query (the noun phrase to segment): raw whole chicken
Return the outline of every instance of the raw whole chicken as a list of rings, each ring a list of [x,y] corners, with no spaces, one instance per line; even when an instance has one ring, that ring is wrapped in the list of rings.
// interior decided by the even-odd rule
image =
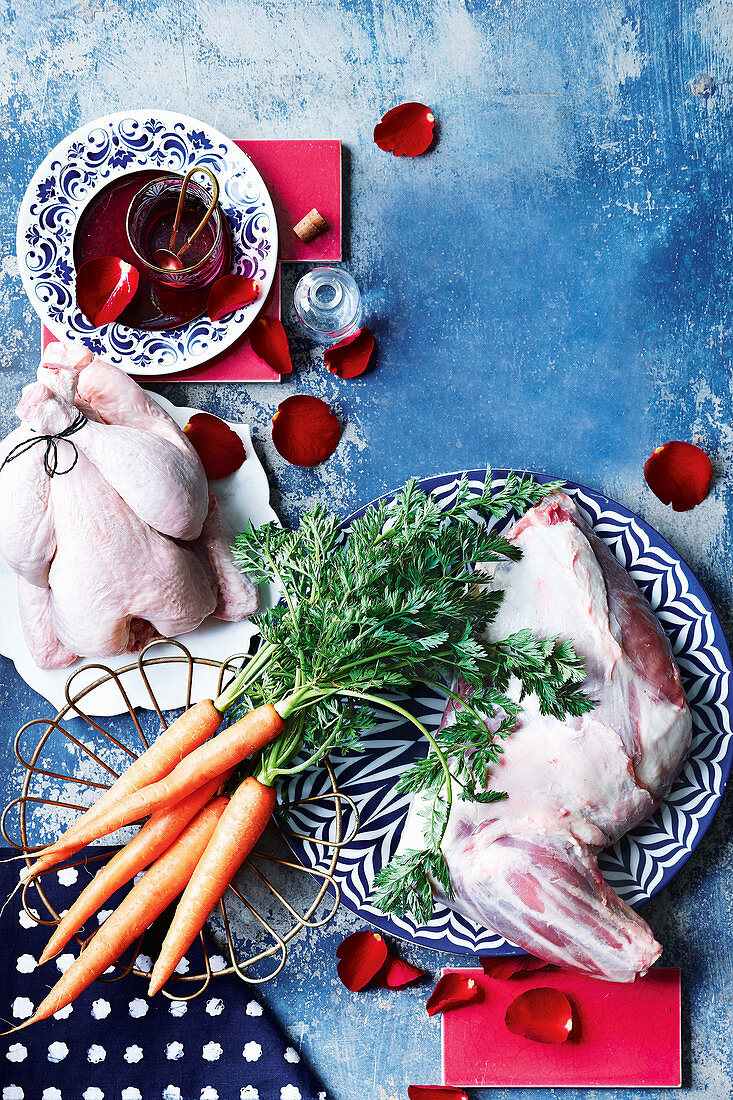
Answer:
[[[489,585],[506,593],[488,636],[497,640],[526,627],[538,636],[570,638],[586,666],[585,692],[598,703],[588,715],[563,721],[540,715],[536,697],[524,699],[517,726],[504,743],[504,753],[492,770],[489,786],[508,792],[506,801],[484,804],[455,801],[443,845],[455,892],[452,907],[541,959],[615,981],[630,981],[645,972],[662,952],[648,925],[605,884],[597,864],[597,854],[654,811],[680,770],[691,743],[691,718],[669,643],[651,609],[629,576],[581,517],[571,498],[559,492],[535,507],[516,523],[507,536],[523,550],[521,561],[485,567]],[[421,847],[414,834],[420,828],[418,799],[414,800],[400,847]],[[453,707],[448,707],[443,724],[453,721]]]
[[[197,453],[169,415],[121,370],[78,350],[54,342],[47,347],[35,381],[25,387],[16,412],[22,423],[3,444],[4,457],[17,447],[19,453],[0,469],[0,552],[18,576],[18,595],[25,639],[36,662],[42,668],[62,668],[81,656],[105,657],[138,650],[155,636],[174,636],[193,629],[209,616],[240,621],[258,610],[257,588],[239,573],[230,555],[231,532],[226,529]],[[55,441],[56,463],[44,440],[26,448],[18,446],[37,436],[57,437],[73,425],[79,429]]]

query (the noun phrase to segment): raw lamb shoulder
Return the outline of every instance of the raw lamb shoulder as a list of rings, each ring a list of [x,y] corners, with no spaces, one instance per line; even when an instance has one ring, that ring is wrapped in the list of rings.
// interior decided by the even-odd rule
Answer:
[[[171,417],[124,372],[74,348],[54,342],[47,347],[35,381],[24,388],[16,413],[22,422],[6,441],[5,452],[37,435],[55,436],[67,429],[81,412],[86,421],[70,438],[57,440],[58,474],[50,476],[44,465],[47,444],[43,440],[7,462],[0,473],[0,552],[18,576],[18,596],[25,639],[36,662],[41,668],[61,668],[82,656],[106,657],[136,651],[155,636],[174,636],[193,629],[210,615],[229,620],[244,619],[258,609],[256,586],[240,575],[230,555],[231,532],[227,530],[196,452]]]
[[[522,551],[521,561],[486,567],[487,584],[506,593],[488,635],[497,640],[525,627],[541,637],[571,638],[586,667],[586,693],[598,703],[588,715],[563,721],[541,715],[536,697],[524,699],[517,726],[504,743],[504,752],[488,779],[490,787],[508,792],[506,801],[484,804],[455,801],[443,845],[456,895],[452,907],[540,958],[614,981],[629,981],[644,973],[662,952],[648,925],[605,884],[597,863],[597,854],[654,811],[679,771],[690,746],[691,718],[669,643],[651,609],[624,569],[588,526],[569,497],[559,492],[536,506],[515,524],[508,536]],[[411,808],[400,847],[420,847],[417,798]],[[453,722],[453,706],[448,707],[442,723]]]

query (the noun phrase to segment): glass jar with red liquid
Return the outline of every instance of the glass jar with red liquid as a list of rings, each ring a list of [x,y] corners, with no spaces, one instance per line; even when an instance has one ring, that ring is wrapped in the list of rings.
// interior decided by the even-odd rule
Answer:
[[[192,290],[210,284],[230,265],[230,241],[226,219],[217,200],[219,191],[216,187],[213,200],[210,192],[192,179],[187,180],[177,232],[173,232],[184,180],[180,175],[160,175],[144,185],[133,198],[128,209],[126,223],[128,241],[135,258],[135,264],[154,282],[173,289]],[[206,175],[216,182],[212,174],[202,168]]]

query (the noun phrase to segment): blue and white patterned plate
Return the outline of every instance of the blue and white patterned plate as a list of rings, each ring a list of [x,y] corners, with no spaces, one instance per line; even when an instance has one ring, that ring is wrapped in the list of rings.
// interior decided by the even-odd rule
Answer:
[[[174,113],[154,110],[137,110],[110,115],[83,126],[60,142],[36,170],[24,197],[18,217],[17,252],[23,285],[36,312],[57,338],[67,342],[80,342],[107,361],[138,375],[172,374],[202,364],[239,339],[261,310],[275,275],[278,247],[277,225],[272,202],[263,180],[244,152],[225,136],[200,121]],[[184,174],[193,163],[205,164],[216,174],[220,188],[220,202],[229,222],[232,238],[232,270],[257,280],[261,293],[254,303],[238,310],[225,321],[212,323],[206,315],[173,330],[145,332],[114,322],[95,330],[76,306],[73,237],[82,211],[96,194],[114,180],[133,172],[155,169]]]
[[[602,854],[599,862],[606,881],[632,906],[639,905],[657,893],[675,874],[699,844],[718,807],[733,763],[732,703],[730,694],[731,656],[712,604],[695,576],[664,539],[646,523],[619,504],[591,490],[568,481],[567,489],[589,522],[646,595],[670,638],[694,720],[691,755],[668,797],[655,814]],[[518,952],[502,938],[438,903],[430,924],[422,927],[409,918],[395,919],[383,916],[369,901],[374,875],[396,850],[409,805],[409,796],[395,793],[395,783],[408,764],[425,750],[412,726],[385,710],[378,725],[365,736],[366,753],[333,760],[340,790],[352,797],[360,809],[361,825],[357,836],[341,853],[336,874],[345,905],[388,934],[425,946],[468,955],[506,955]],[[327,839],[334,805],[327,801],[304,804],[291,814],[294,831]],[[404,703],[432,729],[439,725],[446,699],[424,686]],[[324,793],[329,785],[322,769],[313,769],[296,778],[287,791],[289,800]],[[453,500],[460,473],[427,478],[420,485],[447,505]],[[325,849],[293,839],[294,852],[306,866],[317,867]],[[466,475],[477,493],[484,483],[485,472],[473,471]],[[493,472],[496,485],[504,484],[506,471]],[[343,523],[345,527],[366,509],[361,509]],[[497,525],[501,531],[510,525],[511,518]]]

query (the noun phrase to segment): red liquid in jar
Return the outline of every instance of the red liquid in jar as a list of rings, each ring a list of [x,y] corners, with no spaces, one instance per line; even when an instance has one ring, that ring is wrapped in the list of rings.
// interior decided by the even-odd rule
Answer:
[[[152,263],[157,263],[156,252],[161,248],[169,250],[171,236],[177,205],[177,198],[172,201],[161,202],[159,208],[152,219],[145,238],[145,257]],[[180,224],[172,251],[178,253],[193,234],[206,214],[206,208],[199,200],[187,197],[182,212]],[[213,219],[209,219],[201,233],[186,249],[181,258],[181,262],[185,268],[194,267],[204,259],[210,251],[215,241],[215,228]]]

